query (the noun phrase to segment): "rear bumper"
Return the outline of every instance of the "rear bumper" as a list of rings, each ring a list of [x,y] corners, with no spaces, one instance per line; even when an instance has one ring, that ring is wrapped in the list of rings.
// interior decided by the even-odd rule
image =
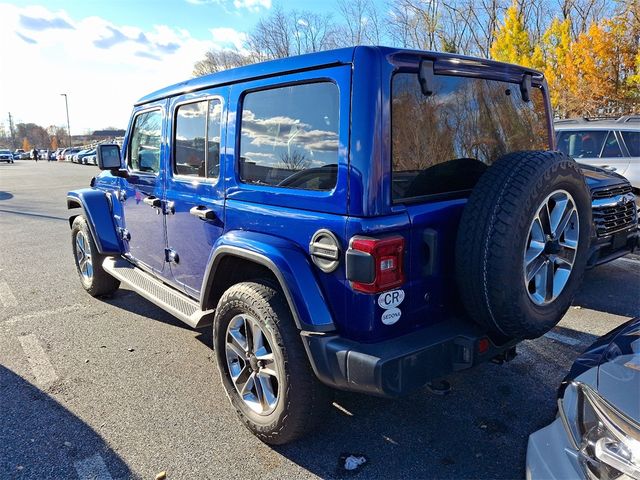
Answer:
[[[590,268],[609,262],[634,251],[636,248],[640,247],[640,231],[637,227],[629,230],[621,232],[605,237],[592,239],[587,267]]]
[[[428,382],[454,372],[466,369],[512,350],[517,340],[499,346],[492,342],[480,328],[468,322],[452,319],[391,340],[370,344],[359,343],[334,335],[303,334],[302,338],[315,373],[322,382],[334,388],[386,397],[395,397],[410,393],[423,386]],[[489,347],[481,354],[478,350],[479,342],[486,339]]]

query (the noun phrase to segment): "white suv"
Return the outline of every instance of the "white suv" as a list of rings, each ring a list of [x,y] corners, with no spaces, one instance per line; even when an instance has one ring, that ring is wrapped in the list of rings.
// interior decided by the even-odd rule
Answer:
[[[640,192],[640,115],[633,115],[612,119],[593,120],[585,119],[575,119],[559,120],[554,122],[556,133],[558,150],[573,157],[579,162],[613,171],[627,178],[632,185],[636,193]]]
[[[13,163],[14,163],[13,155],[10,150],[2,149],[0,151],[0,162]]]

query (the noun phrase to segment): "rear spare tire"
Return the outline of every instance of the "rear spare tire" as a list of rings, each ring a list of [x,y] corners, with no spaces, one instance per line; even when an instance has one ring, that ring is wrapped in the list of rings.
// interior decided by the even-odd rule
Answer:
[[[463,212],[458,231],[456,249],[456,273],[458,286],[465,309],[472,318],[489,330],[503,336],[513,338],[536,338],[556,325],[569,307],[582,278],[587,261],[590,237],[591,219],[590,193],[577,162],[559,152],[530,151],[510,153],[497,160],[483,175],[473,190]]]

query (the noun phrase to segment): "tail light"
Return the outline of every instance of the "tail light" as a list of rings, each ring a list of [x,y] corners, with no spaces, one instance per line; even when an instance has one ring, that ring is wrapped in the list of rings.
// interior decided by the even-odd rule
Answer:
[[[359,237],[352,237],[346,256],[346,275],[354,290],[366,293],[376,293],[395,288],[403,284],[405,279],[403,268],[405,241],[402,236],[396,236],[381,238]]]

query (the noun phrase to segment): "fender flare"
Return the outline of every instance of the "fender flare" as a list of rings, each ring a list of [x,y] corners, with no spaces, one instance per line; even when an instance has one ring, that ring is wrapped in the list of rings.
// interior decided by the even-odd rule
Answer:
[[[111,204],[106,192],[92,188],[88,188],[71,191],[67,193],[67,206],[68,210],[81,208],[85,217],[99,253],[103,255],[120,255],[123,251],[122,246],[117,234],[113,218]],[[69,224],[71,228],[74,220],[80,214],[69,215]]]
[[[200,301],[202,308],[216,308],[205,304],[214,286],[217,270],[221,260],[230,256],[252,261],[267,268],[274,274],[282,289],[297,327],[305,332],[320,333],[335,331],[335,326],[326,301],[305,253],[292,242],[272,235],[245,231],[234,231],[221,236],[215,244],[206,269]]]

